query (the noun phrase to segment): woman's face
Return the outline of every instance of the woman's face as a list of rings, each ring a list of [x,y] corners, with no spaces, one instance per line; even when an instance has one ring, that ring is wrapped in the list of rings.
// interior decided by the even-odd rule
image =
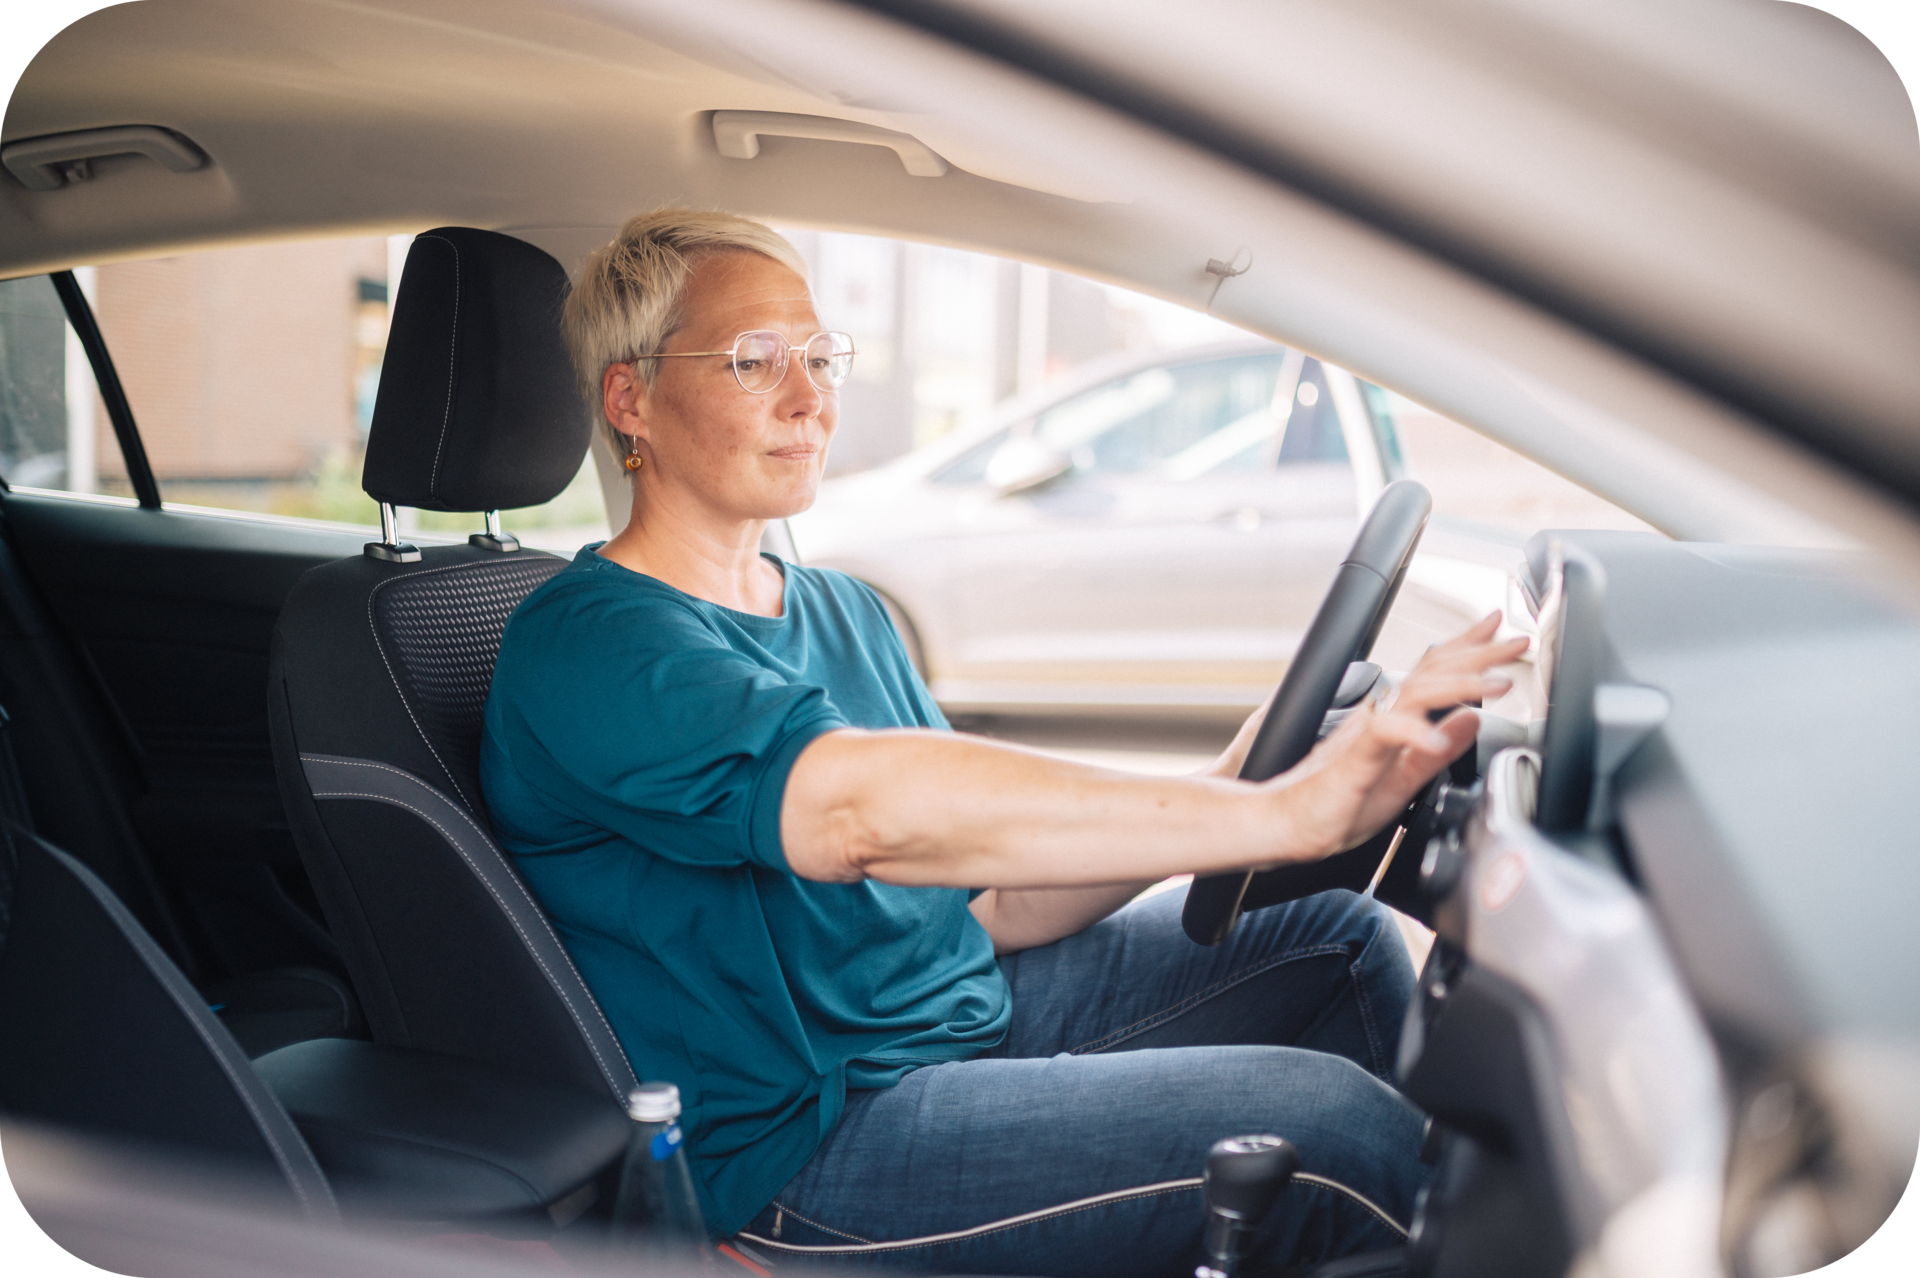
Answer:
[[[645,465],[637,478],[655,492],[668,485],[721,519],[745,521],[783,518],[811,507],[822,472],[827,446],[837,422],[837,392],[819,390],[806,375],[803,355],[792,355],[782,381],[770,392],[754,395],[742,389],[726,356],[662,360],[651,390],[635,389],[633,419],[615,424],[639,436]],[[726,251],[710,254],[696,265],[684,295],[685,325],[668,339],[662,353],[729,350],[738,334],[752,329],[782,333],[790,345],[800,345],[821,328],[805,282],[787,267],[754,252]]]

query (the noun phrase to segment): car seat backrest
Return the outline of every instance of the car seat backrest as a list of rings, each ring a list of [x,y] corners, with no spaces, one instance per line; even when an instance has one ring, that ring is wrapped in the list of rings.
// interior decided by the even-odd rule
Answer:
[[[374,635],[390,668],[395,688],[453,793],[474,814],[482,812],[478,775],[482,718],[506,620],[521,600],[562,566],[559,560],[544,556],[519,555],[427,572],[407,573],[381,581],[373,588],[370,609]]]
[[[0,822],[0,898],[9,902],[0,963],[0,1108],[13,1115],[246,1169],[264,1184],[283,1187],[293,1204],[312,1220],[337,1220],[337,1210],[325,1177],[300,1133],[236,1043],[174,964],[96,875],[69,856],[12,822]]]
[[[296,584],[281,612],[271,656],[270,722],[276,767],[294,835],[377,1042],[449,1053],[526,1073],[612,1089],[622,1100],[635,1081],[624,1053],[553,929],[493,838],[477,778],[483,711],[505,624],[519,602],[565,565],[557,558],[477,537],[470,546],[430,547],[405,560],[376,553],[315,568]],[[417,238],[402,278],[369,446],[365,486],[379,500],[470,511],[548,501],[578,472],[587,442],[585,420],[557,323],[567,279],[557,263],[529,244],[488,232],[446,228]]]

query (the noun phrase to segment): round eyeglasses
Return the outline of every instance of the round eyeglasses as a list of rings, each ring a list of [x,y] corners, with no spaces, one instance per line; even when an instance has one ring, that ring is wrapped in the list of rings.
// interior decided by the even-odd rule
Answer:
[[[737,381],[743,389],[752,394],[768,394],[782,382],[792,352],[802,353],[808,379],[821,391],[837,390],[846,380],[856,353],[851,336],[843,332],[815,332],[803,345],[790,345],[782,334],[768,329],[740,333],[729,351],[660,353],[650,358],[729,356]]]

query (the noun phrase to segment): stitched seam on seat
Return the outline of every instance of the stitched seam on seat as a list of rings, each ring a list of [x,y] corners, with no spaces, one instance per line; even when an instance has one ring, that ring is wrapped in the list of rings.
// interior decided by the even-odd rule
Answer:
[[[825,1225],[804,1216],[776,1199],[771,1205],[785,1214],[811,1227],[836,1236],[849,1239],[851,1242],[862,1245],[874,1245],[873,1241]]]
[[[1305,959],[1345,953],[1345,947],[1338,945],[1328,945],[1271,956],[1259,963],[1235,973],[1171,1006],[1105,1036],[1069,1050],[1072,1055],[1096,1053],[1117,1042],[1159,1026],[1240,984],[1285,963]]]
[[[1405,1238],[1409,1235],[1409,1230],[1393,1219],[1384,1209],[1361,1193],[1337,1181],[1308,1172],[1296,1172],[1291,1180],[1296,1183],[1302,1182],[1317,1187],[1326,1188],[1347,1195],[1376,1217]]]
[[[1022,1214],[967,1229],[899,1241],[853,1245],[826,1245],[814,1246],[789,1244],[746,1233],[740,1235],[759,1245],[798,1254],[869,1254],[913,1249],[989,1236],[1025,1225],[1056,1218],[1111,1204],[1197,1188],[1202,1185],[1202,1178],[1194,1177],[1120,1190]]]
[[[396,797],[356,792],[315,792],[313,798],[355,798],[392,804],[413,812],[434,827],[463,860],[500,907],[573,1019],[609,1086],[624,1104],[625,1091],[594,1041],[571,998],[535,947],[521,923],[495,886],[447,829],[430,814]],[[586,989],[586,984],[542,913],[515,876],[512,880],[553,943],[574,978]],[[411,781],[419,782],[404,770],[369,761],[329,758],[328,762],[387,771]],[[592,1005],[596,1017],[611,1038],[618,1040],[595,1001]],[[485,838],[485,834],[467,813],[459,812],[460,817]]]
[[[450,419],[455,380],[455,359],[460,301],[460,254],[457,244],[443,236],[423,235],[416,238],[430,238],[448,244],[455,255],[455,283],[453,321],[450,327],[448,387],[441,430],[437,441],[434,462],[430,477],[429,493],[437,499],[438,474]]]

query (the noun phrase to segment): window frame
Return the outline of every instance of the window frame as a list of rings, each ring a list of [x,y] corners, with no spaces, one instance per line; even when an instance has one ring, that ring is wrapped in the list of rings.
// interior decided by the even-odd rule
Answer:
[[[130,486],[141,509],[160,510],[162,505],[159,489],[122,385],[91,308],[72,269],[48,274],[64,308],[67,319],[85,352],[122,455]]]

